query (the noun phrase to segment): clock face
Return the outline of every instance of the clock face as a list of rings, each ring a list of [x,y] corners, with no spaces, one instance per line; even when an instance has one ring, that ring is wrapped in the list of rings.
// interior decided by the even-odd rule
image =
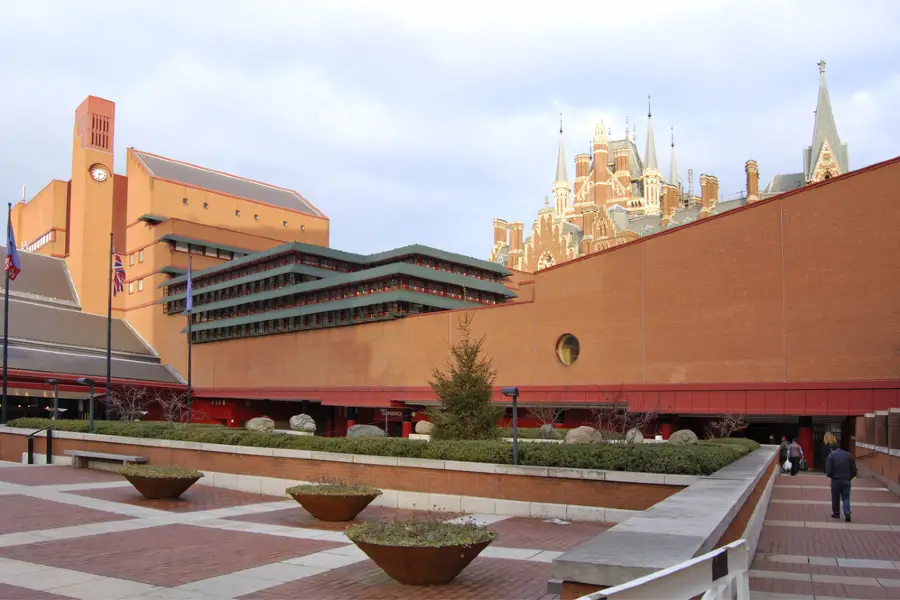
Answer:
[[[95,166],[91,168],[90,173],[94,180],[98,182],[105,182],[108,178],[108,172],[104,167],[100,166]]]

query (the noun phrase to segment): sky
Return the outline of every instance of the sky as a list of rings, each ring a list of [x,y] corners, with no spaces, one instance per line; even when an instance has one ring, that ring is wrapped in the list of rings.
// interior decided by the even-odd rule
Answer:
[[[900,2],[869,0],[854,6],[844,1],[639,1],[489,1],[236,0],[163,2],[35,0],[6,4],[0,17],[0,194],[16,203],[25,184],[29,199],[54,178],[69,180],[74,110],[88,94],[116,102],[116,172],[123,173],[128,146],[299,191],[330,217],[331,247],[367,254],[415,242],[486,259],[492,246],[492,218],[524,221],[528,229],[552,188],[561,112],[570,178],[574,178],[574,155],[587,151],[596,124],[602,117],[618,139],[635,123],[639,149],[645,148],[647,96],[651,94],[659,164],[668,176],[670,126],[674,132],[681,178],[692,168],[697,191],[701,172],[719,177],[721,200],[740,195],[745,186],[744,161],[757,159],[763,186],[774,174],[802,171],[802,149],[810,144],[819,77],[816,62],[823,61],[839,134],[848,145],[851,169],[900,156]]]

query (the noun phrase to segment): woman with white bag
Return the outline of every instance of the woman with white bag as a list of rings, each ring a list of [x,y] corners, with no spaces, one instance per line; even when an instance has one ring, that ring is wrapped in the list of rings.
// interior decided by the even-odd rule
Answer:
[[[788,461],[789,465],[788,467],[790,471],[791,476],[796,476],[801,467],[801,462],[806,460],[805,459],[804,453],[802,448],[795,438],[793,438],[789,448],[789,457]]]

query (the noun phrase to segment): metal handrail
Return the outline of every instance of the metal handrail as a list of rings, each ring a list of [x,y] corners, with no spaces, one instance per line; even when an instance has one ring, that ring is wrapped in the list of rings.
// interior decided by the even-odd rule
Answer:
[[[53,437],[52,433],[53,429],[53,425],[52,425],[36,430],[27,436],[27,464],[31,465],[34,464],[34,436],[42,432],[46,431],[46,464],[52,464],[52,443]]]

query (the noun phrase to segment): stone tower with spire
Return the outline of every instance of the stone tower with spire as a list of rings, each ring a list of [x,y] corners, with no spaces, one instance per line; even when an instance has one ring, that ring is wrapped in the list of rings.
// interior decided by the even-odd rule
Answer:
[[[806,183],[813,183],[834,177],[849,171],[847,144],[842,144],[836,126],[825,78],[826,61],[822,60],[818,63],[820,78],[812,141],[811,146],[804,149],[804,174]]]
[[[661,175],[658,167],[652,119],[652,114],[650,100],[648,95],[647,135],[644,167],[642,177],[644,184],[644,198],[647,215],[659,215],[661,210],[660,201],[660,195]]]
[[[818,92],[811,145],[803,149],[803,171],[798,173],[776,174],[760,194],[760,200],[810,184],[833,178],[850,171],[847,144],[842,142],[838,133],[825,77],[826,62],[822,60],[817,63],[819,74]]]
[[[554,212],[557,217],[563,217],[569,208],[570,183],[568,179],[567,172],[562,122],[562,118],[560,117],[559,139],[557,163],[555,177],[552,189],[554,200]]]

